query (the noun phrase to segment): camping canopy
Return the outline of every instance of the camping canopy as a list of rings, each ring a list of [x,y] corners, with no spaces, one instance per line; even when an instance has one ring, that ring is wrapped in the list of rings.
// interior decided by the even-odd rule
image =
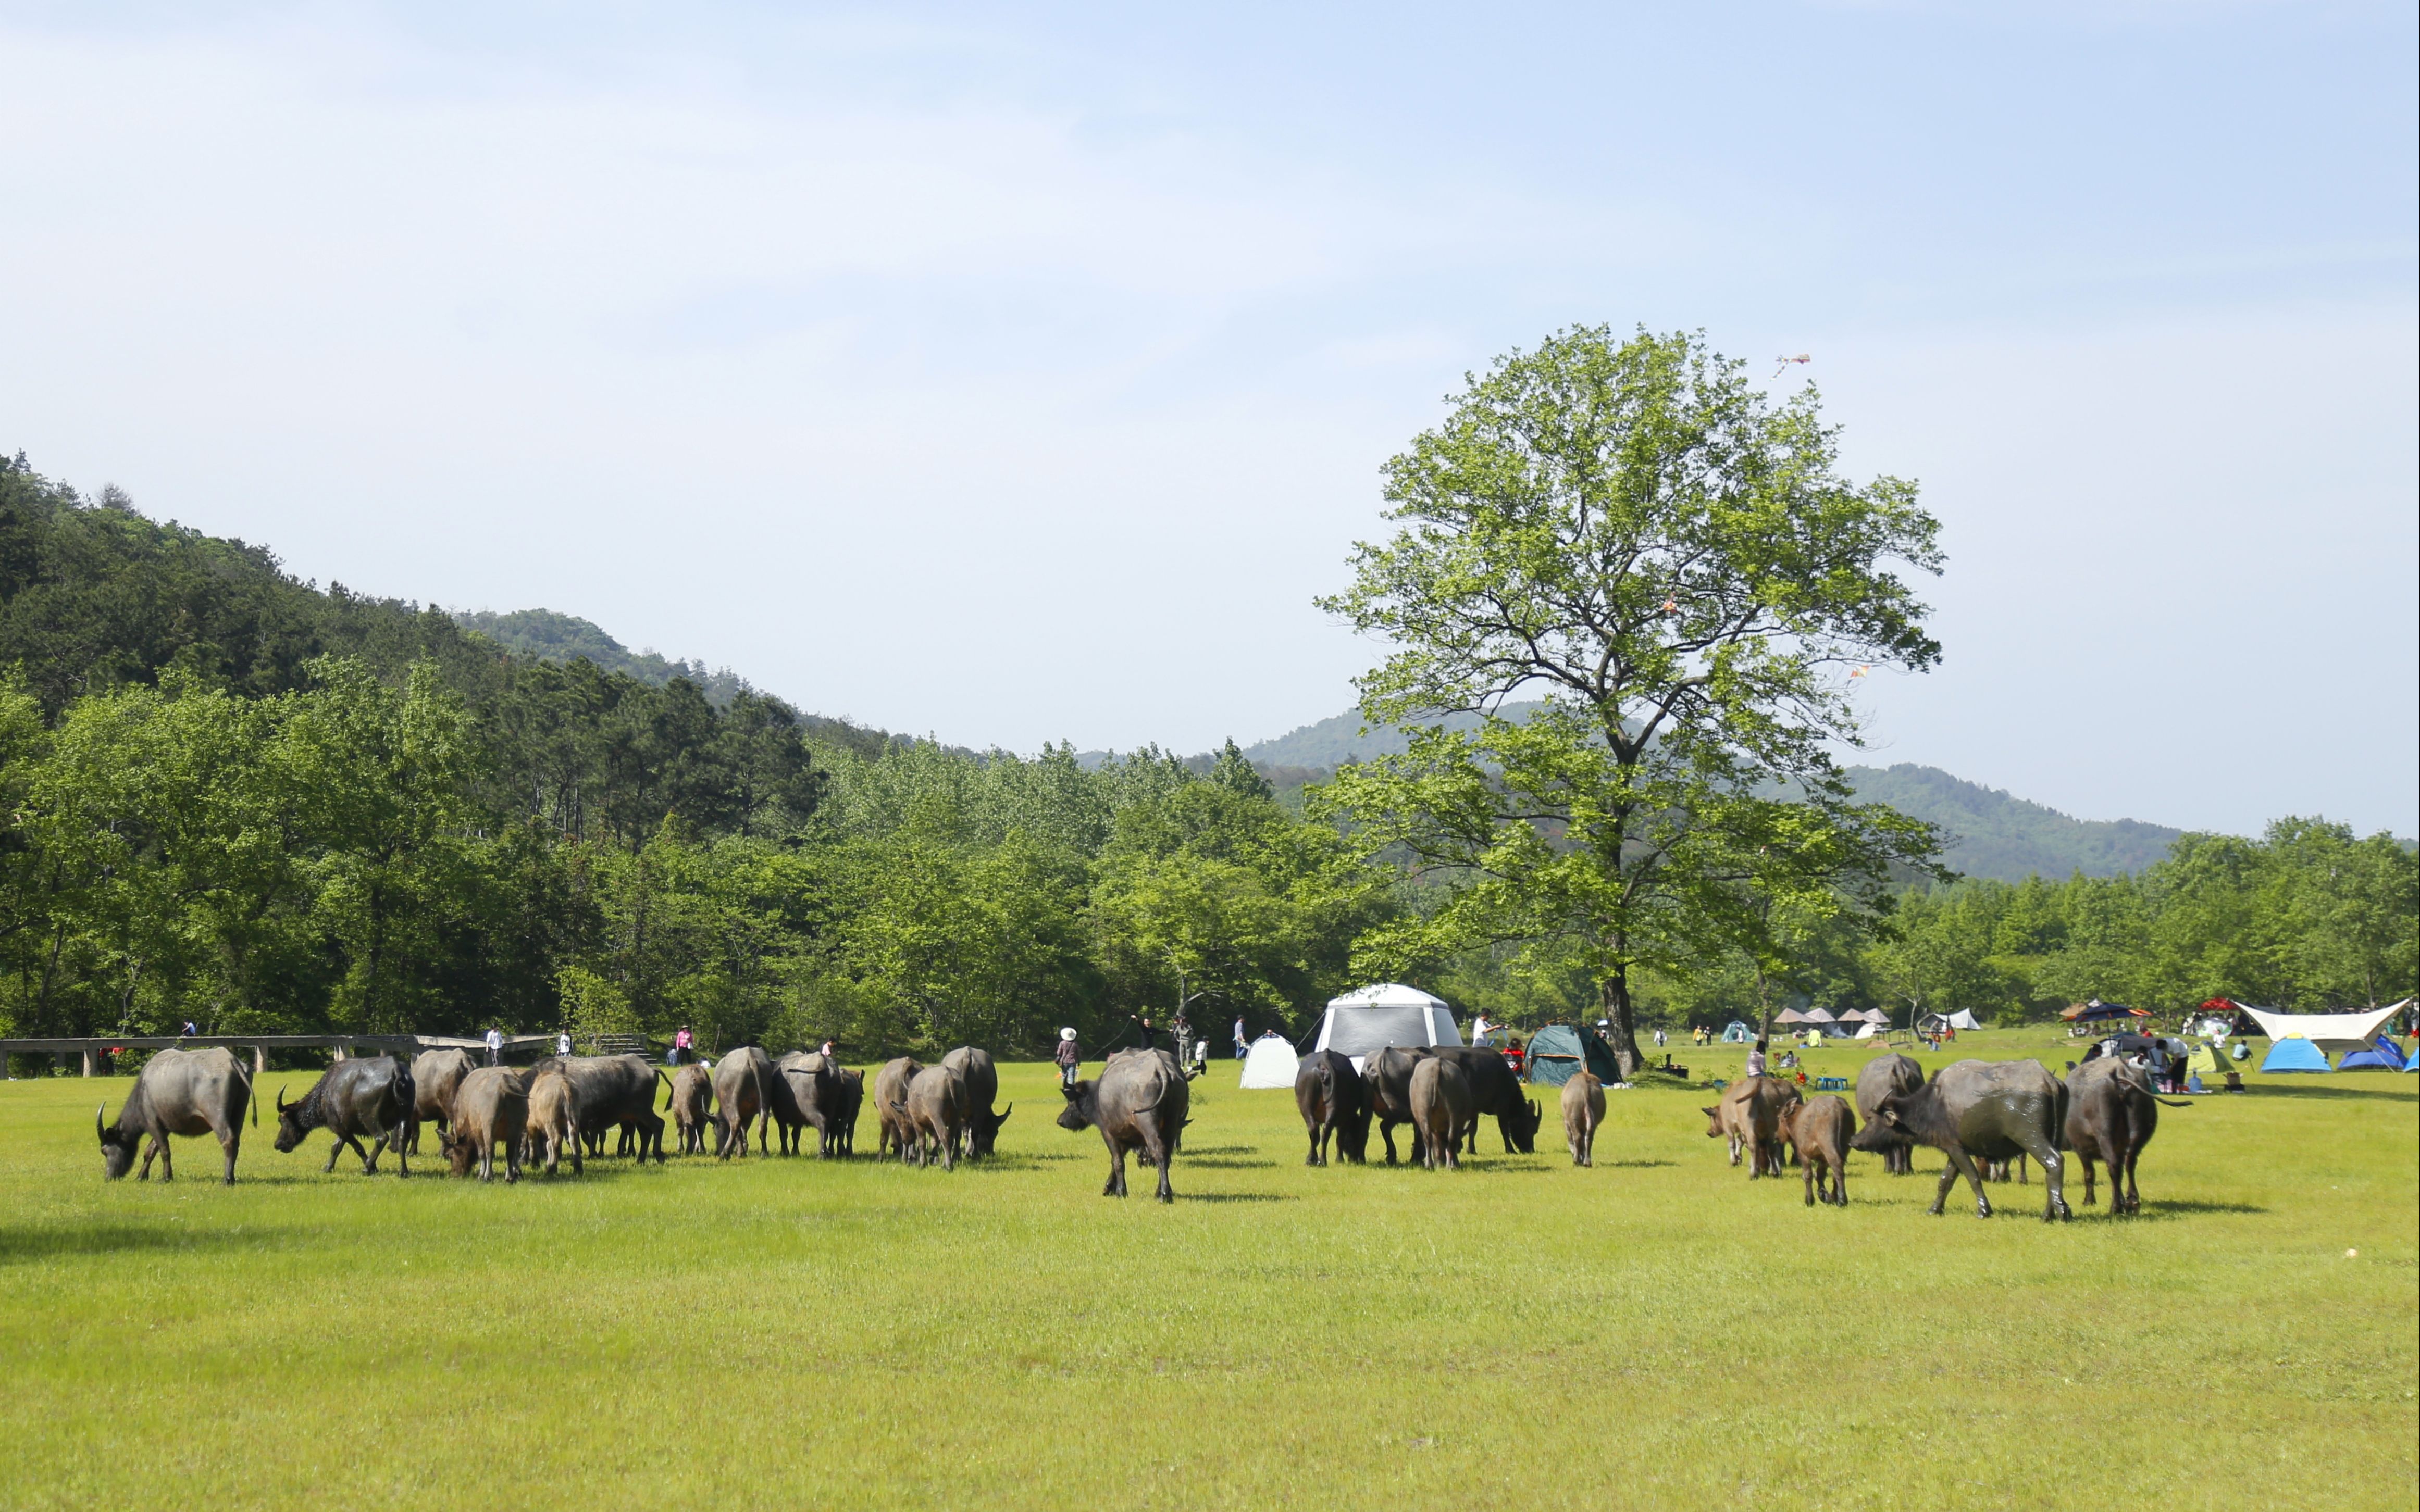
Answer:
[[[2258,1023],[2264,1035],[2280,1043],[2288,1037],[2303,1038],[2323,1051],[2342,1052],[2365,1049],[2381,1026],[2402,1008],[2400,1004],[2386,1008],[2332,1014],[2293,1014],[2249,1007],[2241,1009]]]
[[[1587,1034],[1573,1025],[1556,1024],[1540,1028],[1528,1041],[1528,1077],[1533,1084],[1561,1086],[1583,1066],[1608,1084],[1621,1080],[1609,1048],[1592,1034]]]
[[[1810,1007],[1805,1012],[1806,1022],[1822,1025],[1837,1022],[1835,1016],[1828,1011],[1819,1007]]]
[[[2339,1072],[2368,1070],[2400,1072],[2407,1069],[2406,1059],[2390,1037],[2382,1036],[2371,1044],[2344,1057],[2336,1067]]]
[[[1243,1067],[1239,1087],[1243,1088],[1292,1088],[1295,1084],[1299,1060],[1291,1041],[1273,1032],[1265,1034],[1251,1044]]]
[[[1844,1024],[1866,1024],[1877,1026],[1885,1026],[1889,1023],[1888,1015],[1878,1009],[1850,1010],[1838,1016],[1838,1022]]]
[[[1774,1023],[1785,1025],[1799,1025],[1823,1022],[1828,1022],[1828,1018],[1822,1020],[1816,1019],[1808,1013],[1792,1009],[1787,1009],[1774,1018]]]
[[[1388,1046],[1462,1045],[1462,1041],[1451,1011],[1444,1001],[1419,990],[1394,982],[1364,987],[1329,1001],[1313,1050],[1333,1050],[1351,1058],[1357,1071],[1366,1056]],[[1286,1085],[1293,1085],[1290,1071]]]
[[[2263,1073],[2297,1072],[2326,1072],[2332,1070],[2325,1055],[2308,1040],[2299,1036],[2289,1036],[2276,1041],[2258,1069]]]
[[[2132,1009],[2120,1004],[2105,1003],[2098,999],[2091,999],[2086,1003],[2075,1005],[2062,1011],[2059,1017],[2070,1022],[2100,1022],[2121,1019],[2142,1018],[2150,1017],[2149,1011]]]

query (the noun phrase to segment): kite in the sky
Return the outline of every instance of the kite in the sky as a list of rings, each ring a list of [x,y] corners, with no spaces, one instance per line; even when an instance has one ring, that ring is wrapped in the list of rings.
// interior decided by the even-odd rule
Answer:
[[[1873,666],[1869,663],[1854,669],[1849,675],[1853,679],[1867,677],[1873,670]]]
[[[1777,365],[1774,377],[1777,378],[1786,370],[1787,366],[1794,363],[1803,364],[1811,362],[1811,354],[1801,353],[1795,356],[1784,356],[1776,358]]]

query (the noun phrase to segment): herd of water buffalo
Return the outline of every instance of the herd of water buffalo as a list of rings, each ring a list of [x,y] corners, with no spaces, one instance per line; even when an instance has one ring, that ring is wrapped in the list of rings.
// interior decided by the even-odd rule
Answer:
[[[663,1162],[664,1112],[671,1115],[680,1153],[745,1159],[752,1131],[759,1153],[799,1151],[811,1127],[822,1158],[848,1158],[865,1098],[865,1076],[813,1051],[773,1057],[751,1046],[667,1072],[638,1055],[551,1057],[528,1068],[483,1067],[458,1048],[425,1052],[409,1063],[385,1056],[338,1061],[295,1103],[278,1091],[276,1149],[290,1152],[315,1129],[330,1134],[327,1171],[349,1148],[370,1175],[389,1149],[402,1176],[428,1124],[453,1173],[490,1179],[501,1148],[508,1183],[530,1163],[553,1175],[566,1157],[577,1175],[617,1132],[620,1154]],[[1807,1205],[1846,1202],[1845,1165],[1850,1149],[1881,1154],[1889,1172],[1907,1175],[1915,1145],[1940,1149],[1947,1160],[1931,1211],[1938,1214],[1962,1174],[1974,1187],[1979,1215],[1992,1212],[1982,1181],[2040,1164],[2048,1188],[2045,1220],[2065,1219],[2064,1151],[2083,1161],[2087,1205],[2094,1201],[2095,1162],[2108,1165],[2113,1211],[2136,1211],[2135,1164],[2156,1127],[2159,1100],[2143,1070],[2117,1057],[2087,1060],[2060,1081],[2035,1061],[1953,1063],[1927,1080],[1916,1060],[1892,1053],[1867,1063],[1855,1085],[1856,1106],[1767,1075],[1730,1083],[1707,1113],[1709,1137],[1729,1139],[1732,1165],[1747,1156],[1750,1179],[1782,1176],[1785,1148],[1800,1164]],[[1394,1048],[1354,1061],[1331,1050],[1302,1057],[1295,1090],[1313,1165],[1364,1162],[1373,1121],[1393,1165],[1397,1127],[1408,1126],[1415,1157],[1430,1168],[1452,1167],[1474,1147],[1480,1119],[1493,1116],[1507,1152],[1533,1152],[1543,1116],[1504,1057],[1486,1048]],[[216,1135],[232,1184],[246,1109],[258,1123],[250,1073],[227,1049],[163,1050],[145,1066],[114,1124],[95,1115],[107,1177],[160,1160],[163,1180],[174,1179],[168,1136]],[[987,1052],[961,1046],[930,1066],[899,1057],[874,1073],[879,1155],[944,1168],[989,1154],[1015,1104],[995,1111],[998,1071]],[[1060,1127],[1100,1132],[1111,1162],[1103,1195],[1125,1196],[1128,1153],[1156,1168],[1157,1199],[1172,1201],[1169,1166],[1188,1119],[1188,1076],[1165,1050],[1113,1053],[1098,1078],[1065,1085]],[[1590,1166],[1606,1107],[1604,1083],[1582,1071],[1559,1094],[1567,1145],[1575,1164]]]

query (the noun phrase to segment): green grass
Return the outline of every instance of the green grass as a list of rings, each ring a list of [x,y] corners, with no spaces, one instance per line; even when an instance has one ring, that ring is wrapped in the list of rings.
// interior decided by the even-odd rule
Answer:
[[[1703,1134],[1702,1092],[1614,1092],[1595,1169],[1490,1152],[1457,1173],[1306,1166],[1289,1095],[1238,1091],[1225,1061],[1198,1090],[1173,1208],[1103,1199],[1099,1138],[1058,1130],[1047,1067],[1005,1067],[1003,1159],[954,1173],[798,1160],[591,1165],[588,1178],[519,1185],[318,1174],[323,1136],[286,1157],[249,1131],[238,1188],[217,1186],[208,1142],[182,1142],[176,1184],[103,1183],[89,1116],[127,1081],[0,1085],[0,1497],[12,1506],[2412,1506],[2420,1472],[2420,1076],[2285,1077],[2164,1116],[2142,1171],[2143,1215],[2040,1224],[2039,1188],[1993,1188],[2000,1216],[1926,1215],[1940,1158],[1896,1180],[1854,1156],[1847,1211],[1802,1207],[1798,1180],[1749,1182]],[[2066,1041],[2014,1030],[1964,1037],[1959,1054],[2065,1059]],[[1865,1050],[1818,1051],[1816,1070],[1853,1073]]]

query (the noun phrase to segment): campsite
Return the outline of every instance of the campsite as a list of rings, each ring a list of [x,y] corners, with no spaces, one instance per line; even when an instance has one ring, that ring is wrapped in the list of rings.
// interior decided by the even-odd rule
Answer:
[[[2125,1471],[2177,1506],[2397,1504],[2411,1494],[2420,1336],[2420,1075],[2268,1076],[2166,1116],[2142,1167],[2143,1213],[2037,1223],[2011,1188],[2003,1216],[1925,1215],[1940,1157],[1921,1150],[1912,1178],[1854,1156],[1846,1209],[1802,1209],[1795,1180],[1749,1182],[1702,1134],[1700,1088],[1649,1085],[1612,1093],[1593,1170],[1574,1169],[1550,1126],[1534,1156],[1505,1156],[1490,1125],[1459,1173],[1304,1164],[1291,1094],[1238,1088],[1239,1065],[1221,1055],[1197,1088],[1171,1208],[1099,1197],[1100,1142],[1052,1127],[1050,1067],[1004,1063],[1000,1155],[946,1175],[867,1160],[591,1161],[584,1178],[503,1184],[319,1174],[317,1142],[287,1157],[248,1138],[240,1184],[102,1182],[91,1145],[91,1092],[127,1080],[46,1079],[0,1085],[0,1178],[16,1201],[0,1236],[0,1408],[18,1427],[9,1481],[18,1504],[182,1506],[194,1483],[326,1487],[333,1462],[375,1457],[382,1475],[346,1504],[379,1508],[568,1489],[603,1465],[628,1504],[751,1502],[763,1474],[810,1475],[892,1504],[1245,1506],[1504,1495],[1533,1505],[1707,1504],[1742,1496],[1830,1506],[2061,1502],[2105,1465],[2112,1425],[2130,1425]],[[2078,1041],[2048,1026],[1961,1034],[1955,1057],[2072,1058]],[[1775,1398],[1766,1370],[1776,1358],[1824,1378],[1821,1409]],[[1801,1054],[1821,1073],[1853,1076],[1875,1045],[1839,1039]],[[2147,1393],[2147,1379],[2189,1376],[2191,1393]],[[1608,1451],[1560,1457],[1538,1446],[1584,1441]],[[143,1452],[97,1459],[101,1438]]]

